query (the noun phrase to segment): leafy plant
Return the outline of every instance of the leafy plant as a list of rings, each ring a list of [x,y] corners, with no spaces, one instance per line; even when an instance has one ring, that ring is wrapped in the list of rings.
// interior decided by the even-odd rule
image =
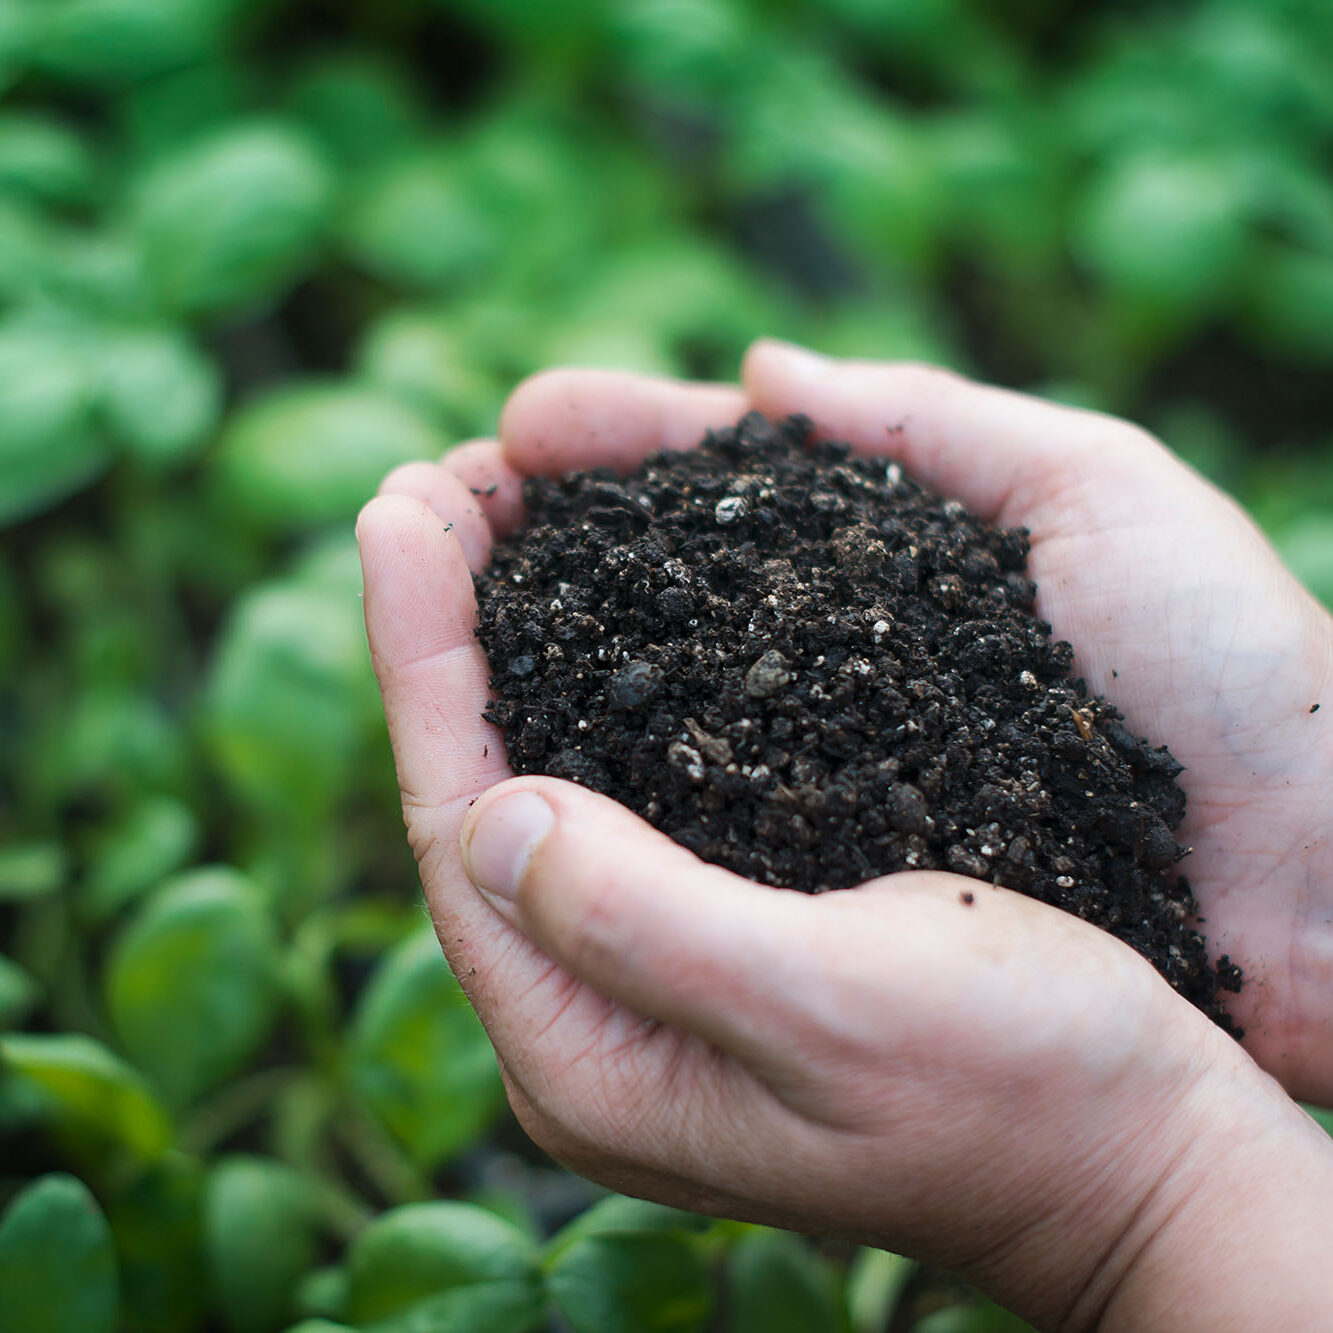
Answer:
[[[1180,6],[737,0],[399,0],[374,6],[297,0],[0,0],[0,1109],[0,1331],[380,1330],[736,1330],[983,1330],[1016,1326],[948,1278],[902,1259],[597,1195],[541,1158],[507,1116],[490,1049],[418,906],[361,620],[351,519],[387,470],[491,430],[516,379],[557,360],[726,378],[749,338],[771,332],[844,354],[920,357],[1142,420],[1249,506],[1316,594],[1333,603],[1333,322],[1333,21],[1323,0],[1195,0]]]

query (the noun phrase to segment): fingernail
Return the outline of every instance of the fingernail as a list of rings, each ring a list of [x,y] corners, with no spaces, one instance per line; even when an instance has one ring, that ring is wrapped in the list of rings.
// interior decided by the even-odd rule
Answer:
[[[465,867],[472,882],[484,893],[506,901],[513,901],[528,864],[556,820],[554,811],[544,799],[529,791],[520,791],[500,798],[487,806],[466,830],[462,849]]]

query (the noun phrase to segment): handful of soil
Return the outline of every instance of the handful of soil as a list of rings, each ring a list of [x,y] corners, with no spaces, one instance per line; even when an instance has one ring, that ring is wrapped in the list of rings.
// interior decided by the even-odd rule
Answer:
[[[514,771],[565,777],[618,800],[704,859],[776,886],[821,893],[902,869],[944,869],[1018,890],[1105,928],[1150,960],[1177,991],[1231,1031],[1218,991],[1240,989],[1240,971],[1225,958],[1210,966],[1186,880],[1167,872],[1185,853],[1173,837],[1186,809],[1178,761],[1127,731],[1121,713],[1069,675],[1074,651],[1034,615],[1026,529],[997,529],[906,479],[895,463],[853,455],[848,445],[810,442],[810,422],[797,416],[777,425],[754,413],[690,451],[657,453],[626,479],[606,469],[525,483],[528,528],[495,547],[492,566],[478,579],[479,636],[494,671],[487,718],[502,728]]]

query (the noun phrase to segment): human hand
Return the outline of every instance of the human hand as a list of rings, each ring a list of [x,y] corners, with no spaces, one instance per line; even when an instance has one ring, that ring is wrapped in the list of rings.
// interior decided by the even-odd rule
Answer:
[[[1111,417],[1065,409],[919,367],[828,361],[778,345],[758,345],[749,358],[744,379],[752,405],[774,417],[800,409],[827,435],[899,459],[907,472],[997,523],[1028,526],[1033,536],[1029,570],[1038,587],[1037,610],[1077,651],[1074,672],[1123,710],[1131,730],[1169,748],[1184,767],[1189,810],[1177,837],[1194,851],[1181,867],[1196,897],[1210,949],[1242,965],[1246,984],[1227,1006],[1246,1032],[1245,1047],[1296,1096],[1333,1105],[1333,851],[1326,827],[1327,794],[1333,778],[1333,621],[1288,572],[1245,514],[1143,432]]]
[[[521,389],[506,412],[503,446],[468,445],[440,468],[416,465],[395,475],[361,521],[370,633],[394,739],[408,825],[441,939],[495,1043],[516,1110],[539,1143],[605,1184],[705,1210],[851,1236],[958,1266],[1037,1320],[1078,1325],[1146,1309],[1141,1280],[1219,1185],[1257,1195],[1327,1151],[1319,1137],[1228,1040],[1179,999],[1130,951],[1091,927],[1000,889],[960,904],[964,882],[942,874],[906,875],[814,899],[758,887],[700,863],[610,802],[564,783],[528,778],[490,790],[508,775],[499,738],[479,717],[487,692],[466,565],[484,562],[492,530],[516,521],[518,474],[614,461],[628,467],[651,448],[692,444],[706,425],[733,421],[748,404],[738,392],[596,375],[545,376]],[[908,380],[879,422],[908,419],[893,448],[911,471],[991,515],[1033,526],[1036,577],[1077,582],[1077,558],[1037,563],[1048,534],[1012,505],[1027,500],[1014,467],[1011,451],[1044,451],[1052,469],[1057,430],[1087,467],[1105,462],[1112,424],[899,367]],[[764,400],[787,352],[760,348],[748,364],[755,404],[775,414],[798,408],[864,445],[876,409],[867,402],[862,423],[825,420],[815,389],[837,377],[895,372],[821,366],[797,403]],[[998,447],[988,458],[959,459],[973,432],[957,397]],[[1217,1168],[1207,1148],[1250,1137],[1260,1143]],[[999,406],[1051,414],[1044,434],[1029,422],[1004,422]],[[486,792],[470,818],[469,883],[457,842],[467,805]],[[1105,433],[1079,450],[1074,422]],[[1063,634],[1077,634],[1046,601],[1041,608]],[[459,479],[495,493],[476,500]],[[517,869],[517,900],[502,892]],[[1071,608],[1096,604],[1074,589]]]

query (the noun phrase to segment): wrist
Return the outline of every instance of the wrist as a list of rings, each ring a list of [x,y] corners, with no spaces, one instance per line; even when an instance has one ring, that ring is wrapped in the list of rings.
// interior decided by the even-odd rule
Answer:
[[[1025,1219],[1019,1206],[1005,1241],[984,1253],[952,1260],[986,1291],[1042,1329],[1087,1333],[1137,1333],[1144,1329],[1204,1330],[1323,1326],[1328,1301],[1327,1248],[1333,1233],[1333,1141],[1229,1038],[1199,1018],[1192,1039],[1185,1025],[1172,1031],[1175,1058],[1159,1062],[1151,1080],[1133,1079],[1104,1095],[1096,1140],[1041,1187],[1045,1203]]]
[[[1162,1144],[1115,1241],[1087,1279],[1059,1326],[1118,1333],[1149,1328],[1201,1329],[1318,1326],[1327,1314],[1326,1250],[1333,1233],[1333,1142],[1272,1080],[1237,1051],[1232,1058],[1211,1068],[1180,1104],[1168,1141]]]

